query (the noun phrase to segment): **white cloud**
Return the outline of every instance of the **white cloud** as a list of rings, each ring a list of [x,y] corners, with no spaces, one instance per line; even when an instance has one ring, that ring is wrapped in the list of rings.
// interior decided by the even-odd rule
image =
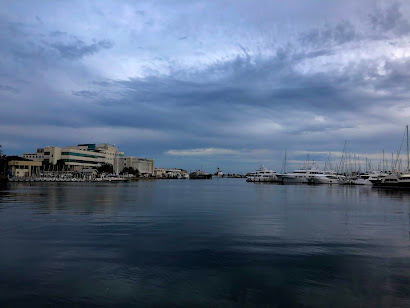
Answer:
[[[166,152],[166,153],[170,155],[183,156],[196,156],[201,155],[205,156],[220,155],[235,155],[241,153],[238,151],[228,149],[218,148],[204,148],[202,149],[196,149],[176,150],[170,150]]]

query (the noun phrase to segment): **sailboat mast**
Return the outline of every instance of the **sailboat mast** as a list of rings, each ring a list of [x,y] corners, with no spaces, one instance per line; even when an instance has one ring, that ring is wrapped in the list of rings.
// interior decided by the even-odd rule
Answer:
[[[407,173],[410,169],[410,165],[409,167],[410,162],[409,153],[409,140],[408,129],[408,125],[406,125],[407,142]]]

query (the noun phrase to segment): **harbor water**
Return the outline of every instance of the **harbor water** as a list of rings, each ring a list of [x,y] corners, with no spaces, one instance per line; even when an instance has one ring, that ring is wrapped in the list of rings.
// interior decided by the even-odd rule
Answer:
[[[248,183],[243,179],[222,179],[208,180],[163,180],[126,183],[11,183],[0,191],[0,307],[129,306],[190,306],[339,307],[410,307],[410,236],[409,232],[410,192],[351,186],[288,185]]]

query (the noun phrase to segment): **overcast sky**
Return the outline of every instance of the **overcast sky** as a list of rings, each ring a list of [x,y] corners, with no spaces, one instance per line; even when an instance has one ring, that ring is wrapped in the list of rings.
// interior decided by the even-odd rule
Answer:
[[[347,139],[349,151],[374,158],[385,149],[388,154],[399,149],[405,127],[410,121],[410,1],[301,1],[181,1],[82,1],[0,1],[0,142],[6,154],[22,154],[49,145],[63,146],[81,143],[109,143],[118,145],[128,155],[155,158],[158,167],[202,168],[213,172],[218,165],[224,172],[242,172],[255,170],[261,163],[279,171],[285,150],[294,167],[310,153],[310,159],[325,160],[329,151],[336,161]]]

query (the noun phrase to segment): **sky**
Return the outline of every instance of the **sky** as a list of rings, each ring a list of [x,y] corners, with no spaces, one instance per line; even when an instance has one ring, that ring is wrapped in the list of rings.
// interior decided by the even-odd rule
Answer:
[[[289,168],[296,168],[308,158],[323,163],[331,152],[331,160],[338,161],[346,140],[348,152],[375,160],[380,159],[384,149],[387,156],[399,150],[406,124],[410,123],[410,1],[330,1],[326,0],[288,1],[197,1],[191,0],[145,1],[27,1],[0,1],[0,142],[4,153],[10,155],[34,152],[38,147],[75,145],[81,143],[108,143],[117,145],[127,155],[154,158],[157,167],[214,170],[219,166],[225,173],[253,171],[261,165],[280,171],[286,150]]]

